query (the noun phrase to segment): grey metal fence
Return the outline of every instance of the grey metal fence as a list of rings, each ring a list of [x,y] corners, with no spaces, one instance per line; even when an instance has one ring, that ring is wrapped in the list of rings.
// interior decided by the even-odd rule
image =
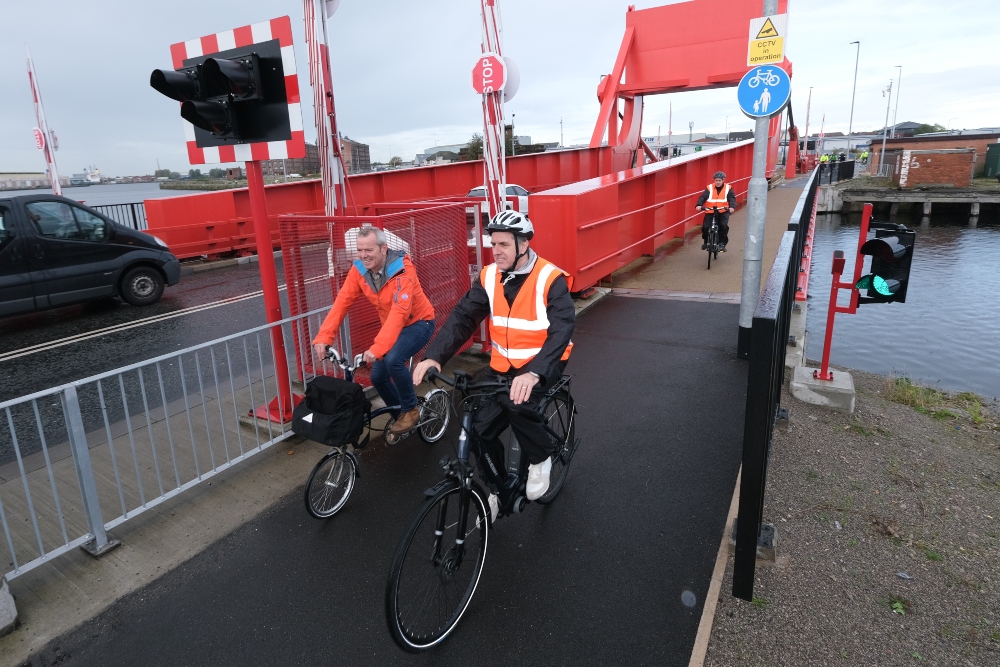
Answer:
[[[110,218],[118,223],[136,230],[142,231],[147,229],[147,224],[144,205],[144,202],[135,202],[133,203],[95,205],[87,205],[92,209]]]
[[[334,373],[334,369],[313,358],[309,341],[318,329],[325,308],[67,384],[0,403],[0,516],[8,559],[0,546],[0,570],[12,579],[80,545],[95,554],[115,545],[108,532],[120,524],[291,436],[290,426],[250,417],[253,410],[279,396],[271,329],[279,326],[290,361],[289,385],[306,380],[318,373]]]

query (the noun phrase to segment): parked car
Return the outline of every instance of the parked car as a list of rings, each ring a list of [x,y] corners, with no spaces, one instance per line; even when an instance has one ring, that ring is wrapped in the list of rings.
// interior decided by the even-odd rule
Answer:
[[[508,184],[506,188],[507,203],[506,206],[508,209],[515,208],[511,200],[517,199],[516,209],[524,213],[528,214],[528,199],[529,191],[518,185],[512,184]],[[486,200],[485,187],[480,186],[470,190],[466,197],[471,198],[481,198]]]
[[[74,200],[49,194],[40,194],[5,198],[0,194],[0,316],[26,312],[102,298],[118,296],[132,305],[148,305],[160,300],[165,286],[179,283],[180,265],[165,243],[154,236],[125,227]]]

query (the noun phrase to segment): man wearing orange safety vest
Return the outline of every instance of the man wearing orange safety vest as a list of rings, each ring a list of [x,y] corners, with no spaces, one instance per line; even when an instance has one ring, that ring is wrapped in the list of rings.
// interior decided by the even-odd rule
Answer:
[[[561,378],[572,349],[571,337],[575,326],[575,315],[568,274],[539,256],[529,246],[534,228],[527,216],[517,211],[505,211],[495,216],[485,230],[490,233],[495,263],[485,267],[432,342],[423,360],[414,368],[413,383],[420,384],[429,368],[440,369],[470,337],[484,319],[489,318],[489,330],[493,352],[490,365],[492,373],[512,378],[509,396],[501,396],[492,404],[477,411],[474,424],[476,431],[491,451],[502,451],[501,434],[509,423],[529,463],[526,497],[534,501],[548,490],[552,459],[556,446],[545,429],[538,403],[546,390]],[[509,475],[507,485],[518,484],[517,475]]]
[[[703,241],[702,250],[707,249],[708,232],[710,228],[714,208],[721,209],[716,217],[719,230],[719,250],[725,252],[728,241],[729,221],[729,214],[735,211],[737,202],[735,194],[731,186],[725,183],[725,172],[719,171],[714,174],[714,183],[708,185],[696,203],[696,211],[707,210],[703,223],[702,232]]]
[[[434,331],[434,309],[421,287],[414,266],[403,251],[388,249],[386,233],[377,227],[365,226],[356,230],[356,246],[358,257],[351,267],[331,309],[313,342],[317,356],[325,357],[325,347],[333,344],[339,328],[352,304],[363,294],[376,308],[381,322],[381,328],[372,345],[363,355],[365,362],[371,365],[371,382],[387,406],[400,405],[400,411],[390,429],[391,434],[399,435],[412,429],[420,419],[413,385],[410,381],[408,361],[428,343]]]

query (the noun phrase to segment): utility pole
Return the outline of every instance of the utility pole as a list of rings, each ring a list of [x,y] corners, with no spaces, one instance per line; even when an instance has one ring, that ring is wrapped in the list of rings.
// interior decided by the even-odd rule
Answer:
[[[893,122],[892,133],[891,138],[895,138],[895,129],[897,122],[898,105],[900,96],[901,80],[901,76],[902,66],[894,66],[899,69],[897,82],[896,105],[895,109],[893,113]]]
[[[564,149],[563,132],[563,119],[564,118],[560,117],[560,147]]]
[[[883,139],[879,162],[879,173],[881,171],[884,160],[884,156],[886,141],[888,133],[888,127],[889,113],[891,105],[891,101],[892,81],[890,80],[888,87],[883,90],[883,95],[888,94],[886,118],[885,121],[885,126],[883,132]]]
[[[755,123],[752,174],[748,187],[747,212],[739,321],[738,344],[738,357],[745,358],[749,357],[753,315],[760,292],[768,185],[766,177],[768,142],[768,133],[770,120],[766,115],[756,119]],[[763,0],[763,17],[778,14],[778,0]]]
[[[848,137],[851,136],[853,124],[853,114],[856,90],[856,84],[858,67],[860,48],[860,41],[850,42],[857,45],[856,58],[856,65],[854,79],[854,83],[852,91],[852,99],[850,116]],[[850,143],[850,139],[848,138],[848,147]]]
[[[689,143],[691,143],[693,139],[693,129],[694,123],[693,121],[689,121]]]
[[[512,157],[516,155],[516,146],[515,125],[514,123],[516,114],[512,113],[511,116],[512,120],[511,125],[511,129],[512,149],[511,153]]]
[[[803,148],[803,153],[808,155],[809,127],[810,116],[811,106],[811,94],[813,87],[809,87],[809,93],[807,103],[807,110],[805,126],[805,138]]]

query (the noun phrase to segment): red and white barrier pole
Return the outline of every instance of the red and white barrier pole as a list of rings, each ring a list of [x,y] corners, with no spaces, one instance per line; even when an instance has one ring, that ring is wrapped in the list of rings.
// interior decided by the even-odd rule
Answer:
[[[834,377],[829,369],[835,313],[855,314],[857,310],[859,292],[855,286],[861,277],[864,259],[860,251],[867,238],[872,211],[872,204],[865,203],[859,233],[859,241],[856,256],[853,281],[846,283],[840,281],[845,265],[844,253],[840,249],[834,252],[832,272],[833,276],[832,280],[827,322],[821,368],[813,374],[816,379],[831,381]],[[841,307],[837,305],[838,297],[840,288],[851,290],[851,297],[849,306]]]
[[[280,321],[282,314],[265,196],[263,175],[260,160],[245,162],[255,238],[264,300],[266,319],[269,324]],[[255,417],[281,423],[290,421],[292,417],[293,399],[291,393],[287,357],[282,330],[279,325],[271,329],[272,346],[278,390],[278,396],[267,404],[256,407],[251,414]]]

